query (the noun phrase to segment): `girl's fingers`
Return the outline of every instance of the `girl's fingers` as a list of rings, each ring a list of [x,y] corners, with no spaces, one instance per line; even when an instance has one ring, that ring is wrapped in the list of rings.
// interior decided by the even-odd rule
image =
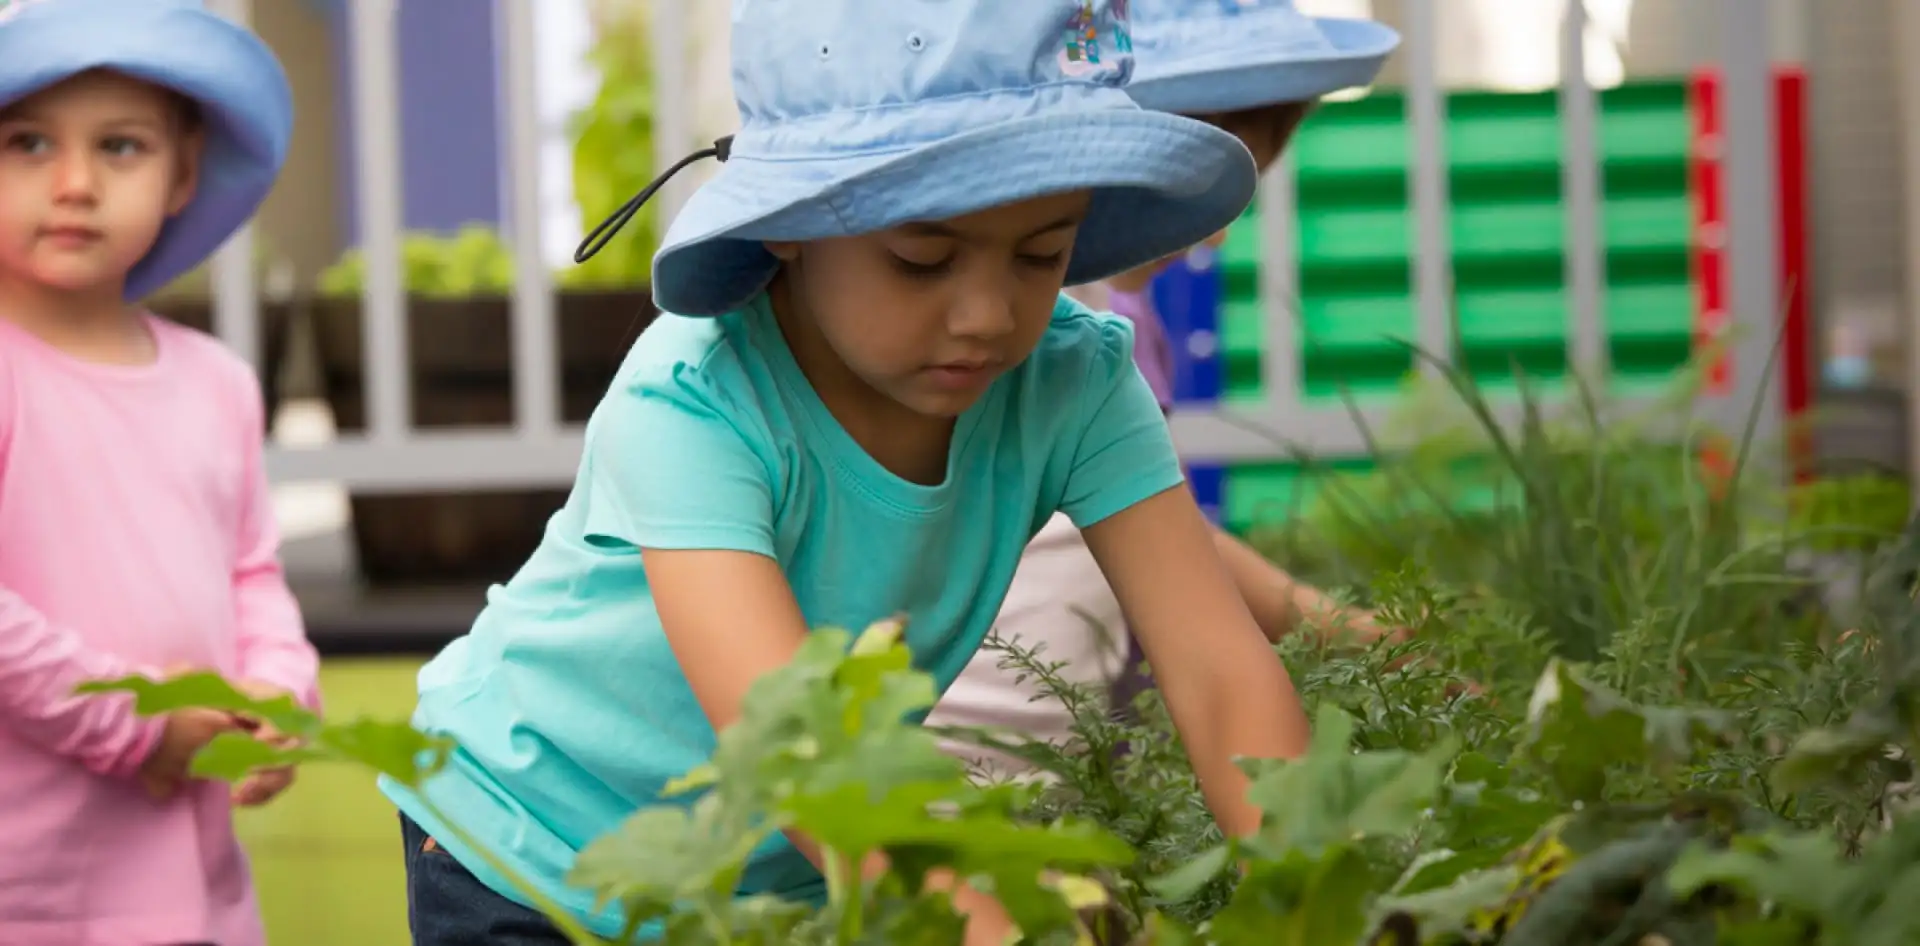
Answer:
[[[236,786],[233,793],[233,803],[246,807],[258,806],[271,800],[291,786],[294,779],[294,770],[290,767],[255,771]]]

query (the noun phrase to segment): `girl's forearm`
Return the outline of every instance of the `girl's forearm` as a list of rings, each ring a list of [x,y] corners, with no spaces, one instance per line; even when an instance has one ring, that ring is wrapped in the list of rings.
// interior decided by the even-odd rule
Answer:
[[[1259,811],[1247,800],[1248,779],[1233,760],[1237,758],[1297,758],[1306,751],[1310,736],[1309,722],[1289,675],[1271,650],[1235,663],[1232,679],[1220,679],[1203,688],[1185,688],[1165,694],[1207,803],[1225,835],[1242,837],[1259,829]]]
[[[1384,632],[1365,615],[1353,613],[1334,598],[1306,583],[1299,581],[1238,538],[1216,527],[1214,531],[1215,544],[1223,562],[1265,637],[1273,644],[1297,630],[1304,619],[1322,628],[1330,637],[1337,636],[1358,643],[1369,643]]]

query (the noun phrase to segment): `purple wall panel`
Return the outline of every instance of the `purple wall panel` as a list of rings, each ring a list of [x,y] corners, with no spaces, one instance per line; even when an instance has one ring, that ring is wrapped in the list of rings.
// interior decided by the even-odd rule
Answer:
[[[398,0],[402,183],[406,228],[448,231],[468,222],[499,223],[502,213],[498,62],[494,0]],[[341,230],[353,244],[359,241],[351,53],[350,11],[344,0],[328,0],[334,56],[340,84],[336,109]]]

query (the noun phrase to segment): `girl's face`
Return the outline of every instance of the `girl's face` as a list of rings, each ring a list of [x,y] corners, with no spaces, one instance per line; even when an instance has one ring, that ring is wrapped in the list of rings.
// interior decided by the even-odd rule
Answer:
[[[199,152],[199,133],[181,99],[161,89],[111,72],[88,72],[36,94],[0,112],[0,270],[59,292],[79,292],[120,286],[129,270],[149,251],[167,218],[181,211],[194,194]]]
[[[768,247],[784,264],[772,291],[777,314],[798,361],[831,409],[860,413],[862,403],[894,406],[922,418],[953,419],[973,405],[1000,374],[1027,358],[1048,328],[1089,194],[1078,192],[1047,196],[943,221],[908,224],[875,234],[797,243],[768,243]]]

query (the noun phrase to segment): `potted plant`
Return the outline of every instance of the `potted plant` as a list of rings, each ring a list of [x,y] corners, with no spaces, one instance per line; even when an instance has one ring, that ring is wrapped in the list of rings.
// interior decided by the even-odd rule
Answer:
[[[510,253],[491,229],[470,226],[451,238],[412,234],[403,244],[413,427],[417,429],[511,425],[513,409]],[[507,576],[536,545],[547,518],[565,499],[564,489],[351,495],[353,537],[364,576],[374,584],[493,581]],[[556,321],[562,422],[583,423],[612,380],[628,347],[655,314],[646,290],[635,288],[564,289],[558,295]],[[351,252],[322,276],[320,297],[313,306],[315,343],[330,406],[340,431],[365,430],[366,420],[360,257]]]

